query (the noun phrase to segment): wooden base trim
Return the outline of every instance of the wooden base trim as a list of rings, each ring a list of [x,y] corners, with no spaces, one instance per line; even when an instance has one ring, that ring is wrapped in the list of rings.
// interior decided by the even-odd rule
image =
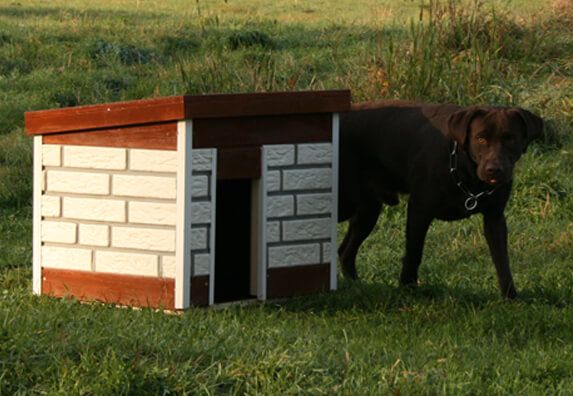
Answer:
[[[68,133],[48,134],[43,136],[43,140],[44,144],[53,144],[114,147],[151,149],[164,150],[177,150],[177,124],[172,122],[127,127],[123,128],[106,129]]]
[[[330,286],[330,264],[317,264],[315,265],[309,265],[288,267],[268,268],[267,273],[267,298],[279,298],[323,292],[329,291]]]
[[[160,308],[174,310],[174,279],[102,273],[72,270],[66,270],[47,268],[42,268],[42,294],[58,297],[74,297],[82,301],[97,301],[130,306]]]
[[[209,275],[204,275],[202,276],[195,276],[191,278],[191,294],[190,299],[191,305],[196,306],[209,306]]]
[[[115,274],[73,270],[66,270],[47,268],[42,268],[42,294],[57,297],[73,297],[81,301],[96,301],[129,306],[159,308],[170,310],[175,310],[174,297],[174,291],[175,283],[174,279]],[[197,306],[207,306],[209,302],[209,275],[191,277],[191,304]]]
[[[175,310],[174,297],[175,279],[112,274],[83,271],[42,268],[42,294],[54,297],[73,297],[81,301],[93,301],[130,306],[157,308]],[[269,268],[267,275],[267,298],[273,298],[289,297],[329,291],[330,269],[328,264],[312,265],[277,268]],[[209,306],[209,275],[191,277],[191,306]]]

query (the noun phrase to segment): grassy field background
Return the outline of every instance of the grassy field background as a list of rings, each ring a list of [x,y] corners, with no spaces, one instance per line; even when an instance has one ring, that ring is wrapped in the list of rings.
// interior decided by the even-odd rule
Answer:
[[[207,0],[21,1],[0,0],[0,394],[333,394],[572,394],[573,386],[573,5],[570,1],[537,2],[532,0],[496,1],[336,0]],[[23,134],[23,111],[188,93],[351,88],[355,101],[385,97],[466,104],[483,103],[525,106],[547,119],[546,136],[519,161],[513,198],[507,211],[512,267],[521,298],[509,304],[498,296],[494,271],[481,230],[481,219],[433,224],[428,237],[418,290],[399,289],[397,281],[404,242],[405,205],[387,209],[358,256],[360,283],[341,281],[339,292],[262,305],[214,310],[193,309],[178,317],[148,310],[121,309],[31,296],[31,140]]]

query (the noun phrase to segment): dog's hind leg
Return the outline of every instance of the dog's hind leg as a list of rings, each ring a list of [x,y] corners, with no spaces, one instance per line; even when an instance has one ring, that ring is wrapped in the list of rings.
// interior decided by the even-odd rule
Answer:
[[[364,205],[360,207],[352,218],[350,218],[348,231],[342,242],[338,251],[342,266],[344,276],[351,279],[358,279],[355,262],[357,253],[360,246],[372,231],[376,223],[383,204],[376,202],[371,202],[367,205]]]

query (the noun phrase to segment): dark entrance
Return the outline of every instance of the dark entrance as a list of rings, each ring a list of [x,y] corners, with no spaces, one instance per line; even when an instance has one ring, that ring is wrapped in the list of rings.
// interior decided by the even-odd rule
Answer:
[[[252,179],[236,179],[232,180],[217,180],[216,203],[215,260],[215,277],[214,294],[215,303],[219,303],[250,298],[251,226],[251,197]]]

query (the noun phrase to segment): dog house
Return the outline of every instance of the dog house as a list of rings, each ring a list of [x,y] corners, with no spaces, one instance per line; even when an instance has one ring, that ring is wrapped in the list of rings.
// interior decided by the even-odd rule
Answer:
[[[206,305],[239,300],[276,298],[336,289],[336,247],[338,156],[338,112],[349,110],[350,91],[306,92],[181,96],[32,112],[25,113],[27,134],[34,136],[33,284],[34,293],[127,305],[184,309],[192,305]]]

